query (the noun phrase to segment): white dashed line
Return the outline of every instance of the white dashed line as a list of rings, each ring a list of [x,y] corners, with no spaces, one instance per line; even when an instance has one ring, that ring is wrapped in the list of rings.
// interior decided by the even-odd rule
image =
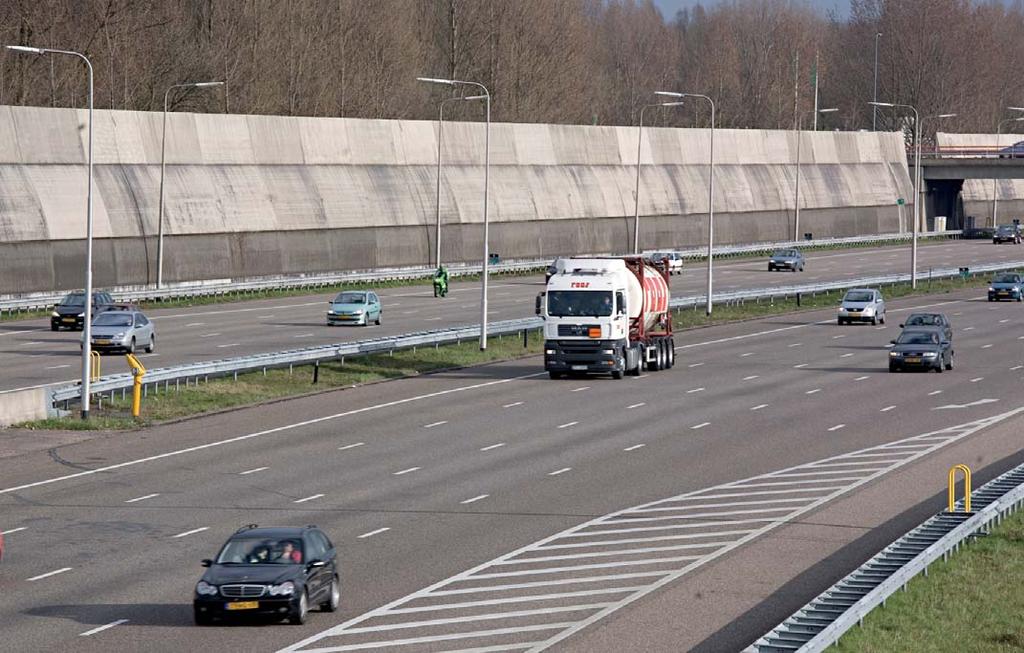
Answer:
[[[229,348],[239,346],[240,343],[228,343],[230,344],[225,344],[217,345],[218,348]]]
[[[987,349],[993,347],[993,345],[991,344],[986,344],[981,346],[982,349]]]
[[[977,377],[970,380],[971,383],[975,383],[980,381],[983,380],[984,377]]]
[[[548,473],[549,476],[556,476],[562,474],[566,472],[571,471],[572,467],[567,467]]]
[[[703,362],[690,364],[689,363],[688,368],[693,368],[701,366],[702,366],[705,364]]]
[[[219,333],[212,333],[208,334],[203,334],[198,337],[205,338],[216,337],[222,335]]]
[[[1018,365],[1016,366],[1012,367],[1011,366],[1010,371],[1015,371],[1023,368],[1024,366]]]
[[[585,386],[571,390],[571,392],[579,392],[584,391],[590,389],[590,386]]]
[[[740,357],[747,357],[752,356],[754,352],[748,352],[741,354]]]
[[[692,431],[693,430],[698,430],[710,425],[710,422],[704,422],[690,427]]]
[[[295,338],[303,338],[312,337],[316,334],[310,333],[307,333],[303,334],[299,334],[292,336]]]
[[[789,344],[788,347],[791,348],[798,347],[803,345],[803,343],[791,343],[793,344]]]
[[[646,446],[645,444],[637,444],[623,449],[623,451],[629,452],[632,451],[642,448]]]
[[[511,404],[506,404],[501,407],[505,408],[509,408],[518,406],[523,405],[524,402],[520,401],[519,402],[509,403]]]
[[[303,503],[324,497],[324,494],[320,493],[303,498],[299,499],[293,501],[293,503],[298,504]]]
[[[751,411],[755,411],[760,410],[769,406],[769,404],[760,404],[750,408]]]
[[[856,378],[853,380],[857,381],[868,380],[866,379],[871,378],[867,375],[865,375]]]
[[[832,339],[839,339],[844,338],[847,336],[844,334],[840,334],[838,335],[832,336]]]
[[[28,582],[32,582],[36,581],[57,575],[72,570],[72,567],[66,567],[32,577],[27,579]]]
[[[891,405],[880,409],[880,412],[887,412],[892,410],[896,408],[896,406],[895,405]]]
[[[841,354],[840,358],[846,358],[851,357],[855,354],[851,353]]]
[[[269,469],[269,467],[265,466],[264,467],[260,467],[244,471],[239,473],[239,475],[247,475],[260,472]]]
[[[388,527],[383,527],[363,534],[358,536],[358,539],[363,539],[389,531],[391,529]]]
[[[172,536],[173,539],[181,538],[208,530],[209,530],[209,527],[202,527],[184,532]]]
[[[827,429],[829,432],[833,432],[844,428],[846,425],[841,423]]]
[[[115,621],[92,629],[81,633],[78,635],[85,637],[93,635],[128,622],[128,619],[120,619]]]
[[[928,393],[928,396],[934,396],[942,393],[944,391],[940,390],[935,390]]]
[[[641,402],[639,403],[633,404],[627,407],[629,409],[633,409],[645,406],[646,404],[645,402]]]
[[[428,429],[429,429],[449,423],[445,420],[441,420],[443,421],[440,421],[424,425],[423,428]]]
[[[703,387],[700,387],[689,390],[687,390],[686,393],[689,394],[700,392],[704,391],[706,389]]]
[[[364,446],[365,442],[359,442],[351,444],[350,444],[339,447],[338,450],[346,450],[362,446]]]
[[[393,475],[403,475],[417,471],[421,469],[421,467],[412,467],[400,471],[394,472]]]
[[[571,422],[560,425],[556,428],[561,429],[562,429],[570,427],[578,424],[580,422],[576,421]]]
[[[967,327],[962,330],[967,331],[973,330],[976,328],[972,326],[971,327]]]
[[[809,364],[805,363],[801,363],[803,364],[799,364],[792,366],[796,369],[801,369],[805,367]]]
[[[817,388],[815,389],[809,390],[804,393],[809,395],[814,394],[820,392],[821,392],[821,388]]]
[[[0,535],[7,535],[22,531],[27,530],[28,527],[17,527],[19,528],[9,529],[11,530],[0,531]]]
[[[746,381],[753,380],[759,378],[759,375],[751,375],[746,377],[745,377],[741,380]]]
[[[194,322],[192,323],[188,323],[183,326],[188,327],[192,327],[201,326],[205,325],[205,323],[199,322]]]
[[[1008,322],[1010,320],[1008,319],[1002,319],[1004,320],[999,320],[999,322],[997,323],[1003,324]]]
[[[487,451],[495,449],[506,446],[506,443],[498,443],[496,444],[487,446],[480,449],[480,451]]]
[[[125,501],[125,503],[133,503],[160,496],[159,492],[146,495],[142,496],[131,499]]]
[[[489,497],[489,494],[484,494],[465,500],[461,501],[460,504],[467,505],[465,504],[470,504]]]

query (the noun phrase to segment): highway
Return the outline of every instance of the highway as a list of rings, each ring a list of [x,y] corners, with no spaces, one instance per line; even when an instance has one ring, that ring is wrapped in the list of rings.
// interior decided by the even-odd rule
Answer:
[[[537,642],[552,642],[552,650],[592,650],[595,618],[613,619],[635,597],[682,579],[688,566],[716,556],[735,557],[757,542],[758,529],[828,509],[830,492],[853,488],[874,471],[901,475],[911,452],[984,437],[992,416],[1014,421],[1021,402],[1023,320],[1018,303],[989,304],[977,290],[890,302],[890,324],[838,327],[830,310],[789,315],[678,333],[676,368],[631,379],[548,380],[536,358],[344,390],[122,434],[0,460],[0,529],[7,532],[8,553],[0,570],[0,635],[9,650],[152,651],[211,650],[377,651],[522,650]],[[210,557],[234,529],[248,523],[322,526],[341,551],[343,598],[339,615],[313,614],[306,626],[192,626],[190,601],[201,558]],[[955,328],[955,370],[942,374],[888,374],[886,344],[898,331],[899,317],[924,306],[948,313]],[[957,265],[968,251],[1016,256],[1018,249],[962,243],[927,247],[930,264]],[[861,251],[832,253],[836,274],[863,274],[851,263],[863,255],[876,272],[885,258]],[[641,610],[620,639],[605,650],[624,650],[644,639]],[[756,275],[750,262],[735,264],[737,278]],[[880,454],[864,449],[915,437]],[[751,640],[763,633],[753,629],[730,637]],[[531,296],[537,287],[524,282],[518,292]],[[821,587],[791,597],[802,603]],[[912,487],[899,501],[915,501]],[[0,438],[26,437],[8,430]]]
[[[276,351],[379,336],[479,323],[479,283],[456,282],[445,300],[433,298],[429,286],[386,288],[380,291],[385,313],[381,327],[328,327],[323,323],[329,295],[321,294],[265,300],[152,310],[148,313],[157,325],[157,352],[141,357],[149,368],[256,353]],[[715,291],[763,287],[783,283],[826,281],[908,271],[910,250],[907,246],[809,252],[805,273],[768,272],[764,260],[723,261],[716,265]],[[5,322],[0,325],[0,364],[4,368],[0,391],[77,379],[80,332],[50,332],[48,319]],[[929,268],[1024,260],[1024,248],[993,245],[988,241],[950,241],[920,246],[919,271],[924,279]],[[490,320],[525,317],[533,314],[533,297],[544,288],[542,277],[494,277],[490,292]],[[693,264],[671,282],[674,297],[703,293],[705,280],[702,264]],[[106,357],[105,372],[128,371],[123,357]]]

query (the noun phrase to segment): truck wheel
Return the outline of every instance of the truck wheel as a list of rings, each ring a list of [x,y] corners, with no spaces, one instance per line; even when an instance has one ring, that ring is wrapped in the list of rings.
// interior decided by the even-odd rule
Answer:
[[[666,350],[667,356],[667,368],[670,369],[674,366],[675,353],[674,352],[674,339],[670,338],[667,341],[667,346]]]

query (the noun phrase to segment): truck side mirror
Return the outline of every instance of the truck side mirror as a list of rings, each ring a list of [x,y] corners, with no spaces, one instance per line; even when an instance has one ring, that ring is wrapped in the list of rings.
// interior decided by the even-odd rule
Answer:
[[[535,315],[541,315],[541,310],[543,293],[539,293],[535,298]]]

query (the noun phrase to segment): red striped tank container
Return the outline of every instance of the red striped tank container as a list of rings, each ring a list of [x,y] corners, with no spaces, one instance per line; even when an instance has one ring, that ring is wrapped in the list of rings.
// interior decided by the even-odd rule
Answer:
[[[645,331],[651,329],[669,309],[669,288],[666,280],[658,269],[644,263],[643,268],[643,286],[633,274],[628,275],[627,290],[629,294],[630,318],[636,318],[640,316],[642,307]],[[641,293],[643,302],[639,302]]]

